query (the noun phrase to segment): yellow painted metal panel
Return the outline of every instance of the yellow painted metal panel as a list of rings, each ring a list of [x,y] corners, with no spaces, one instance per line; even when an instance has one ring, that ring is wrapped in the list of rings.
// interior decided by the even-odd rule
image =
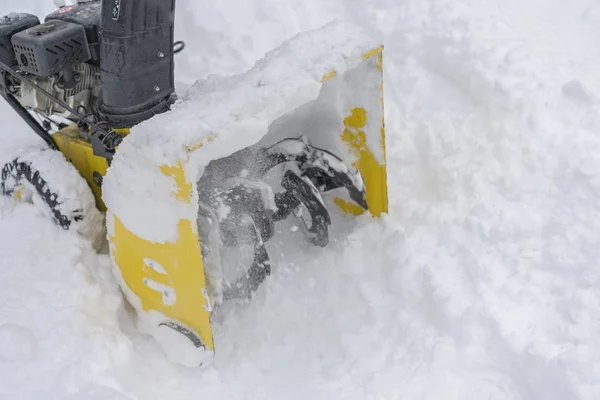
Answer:
[[[140,238],[126,228],[120,219],[115,215],[113,233],[110,237],[112,256],[119,268],[126,284],[139,300],[144,311],[157,311],[186,328],[194,332],[201,340],[208,350],[214,351],[212,330],[210,322],[210,304],[206,290],[206,281],[196,220],[181,219],[178,224],[178,233],[176,242],[156,243]],[[188,179],[185,173],[184,164],[180,162],[174,166],[166,165],[159,167],[163,174],[173,178],[176,185],[175,198],[190,205],[195,185]],[[173,289],[175,299],[164,299],[164,292],[156,289],[156,283]],[[154,265],[158,264],[161,268],[151,268],[146,260],[151,260]]]
[[[127,229],[119,219],[114,217],[114,235],[110,237],[112,254],[128,287],[140,299],[142,310],[147,311],[158,311],[198,335],[208,350],[214,350],[212,331],[210,321],[210,306],[205,289],[206,285],[201,254],[200,243],[194,221],[180,220],[178,227],[178,237],[175,243],[155,243],[141,239]],[[153,281],[173,289],[175,298],[173,302],[165,300],[163,291],[152,288]],[[147,258],[161,266],[165,273],[150,268],[146,262]]]
[[[77,125],[72,125],[52,135],[59,149],[64,155],[68,161],[72,163],[91,188],[95,197],[97,206],[101,211],[105,211],[106,208],[102,200],[102,196],[101,187],[94,178],[94,173],[98,173],[101,178],[105,176],[108,166],[106,159],[102,157],[95,156],[90,143],[79,136]]]
[[[367,120],[367,115],[365,110],[361,108],[356,108],[352,110],[352,114],[344,119],[345,129],[342,135],[342,139],[355,154],[358,159],[354,164],[360,171],[364,181],[366,190],[367,202],[369,206],[369,211],[375,216],[379,216],[383,213],[388,213],[388,208],[386,163],[380,164],[367,145],[367,139],[364,130]],[[357,215],[363,213],[360,207],[336,198],[335,202],[345,211],[352,214]]]
[[[383,65],[382,46],[363,55],[363,59],[367,60],[377,55],[377,68],[381,77],[381,121],[379,151],[384,156],[381,163],[374,154],[374,149],[368,147],[370,142],[372,146],[375,141],[368,140],[365,130],[369,116],[369,110],[359,107],[352,109],[350,114],[344,120],[344,130],[341,136],[342,140],[346,144],[357,160],[353,165],[358,168],[363,178],[365,185],[367,200],[371,214],[377,217],[388,212],[388,198],[387,175],[385,135],[384,110],[383,79],[382,69]],[[345,212],[354,215],[360,215],[365,212],[360,206],[336,197],[333,201]]]

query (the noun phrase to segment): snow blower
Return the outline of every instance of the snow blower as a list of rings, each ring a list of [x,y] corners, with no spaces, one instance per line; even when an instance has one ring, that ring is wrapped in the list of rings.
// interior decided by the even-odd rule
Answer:
[[[214,354],[211,316],[222,302],[252,299],[272,270],[266,243],[275,236],[277,222],[296,217],[300,235],[315,246],[327,246],[334,207],[349,217],[367,212],[376,217],[387,211],[387,198],[382,77],[382,49],[357,27],[338,22],[293,37],[265,55],[253,68],[240,75],[199,81],[182,94],[174,93],[174,60],[185,44],[174,40],[174,0],[78,0],[47,16],[42,24],[35,15],[14,13],[0,19],[0,93],[17,114],[45,141],[46,147],[21,152],[1,170],[1,192],[20,201],[32,201],[64,228],[80,233],[98,246],[107,238],[116,276],[129,303],[135,308],[140,328],[161,344],[170,360],[189,366],[199,366],[211,360]],[[231,281],[224,276],[227,251],[247,247],[248,262],[242,274]]]

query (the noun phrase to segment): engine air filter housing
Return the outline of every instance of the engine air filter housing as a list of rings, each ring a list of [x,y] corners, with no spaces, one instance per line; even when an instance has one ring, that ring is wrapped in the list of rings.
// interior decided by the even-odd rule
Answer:
[[[84,27],[73,23],[57,20],[52,20],[40,25],[38,25],[16,34],[12,38],[12,43],[20,69],[25,72],[41,76],[50,76],[76,64],[88,61],[91,57]]]

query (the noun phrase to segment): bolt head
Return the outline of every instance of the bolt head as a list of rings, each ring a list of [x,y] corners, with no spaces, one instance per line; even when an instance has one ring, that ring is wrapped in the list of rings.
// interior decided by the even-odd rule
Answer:
[[[155,85],[154,88],[153,88],[155,92],[160,92],[161,88],[157,85]]]

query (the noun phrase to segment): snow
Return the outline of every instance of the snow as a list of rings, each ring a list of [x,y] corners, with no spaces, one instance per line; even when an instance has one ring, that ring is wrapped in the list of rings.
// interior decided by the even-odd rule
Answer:
[[[3,211],[0,226],[0,240],[2,297],[0,308],[0,373],[3,377],[0,398],[61,399],[63,394],[77,391],[85,382],[118,388],[118,383],[111,375],[111,369],[131,351],[131,343],[120,331],[117,314],[122,302],[112,283],[102,280],[109,276],[101,273],[110,266],[108,256],[97,256],[89,242],[57,226],[32,205],[27,204],[15,205],[3,198],[0,204]],[[95,277],[90,270],[97,272]]]
[[[552,1],[396,0],[349,1],[333,0],[262,0],[207,3],[179,0],[177,38],[187,40],[188,48],[178,59],[178,81],[184,87],[211,74],[242,73],[266,52],[298,32],[319,27],[334,18],[346,19],[376,31],[386,47],[384,61],[390,214],[379,221],[359,217],[349,235],[336,231],[330,247],[320,250],[302,243],[284,225],[269,247],[275,272],[251,304],[226,304],[215,317],[217,355],[213,365],[205,369],[191,369],[171,364],[151,338],[139,333],[111,277],[108,256],[94,252],[86,241],[51,224],[33,207],[0,200],[0,372],[0,398],[84,400],[235,398],[336,399],[591,399],[600,398],[600,286],[598,233],[600,226],[599,104],[600,80],[597,38],[600,31],[600,12],[594,0]],[[8,155],[24,144],[39,141],[2,105],[0,117],[8,129],[1,138],[0,153]],[[51,12],[52,1],[30,0],[0,6],[0,11]]]

